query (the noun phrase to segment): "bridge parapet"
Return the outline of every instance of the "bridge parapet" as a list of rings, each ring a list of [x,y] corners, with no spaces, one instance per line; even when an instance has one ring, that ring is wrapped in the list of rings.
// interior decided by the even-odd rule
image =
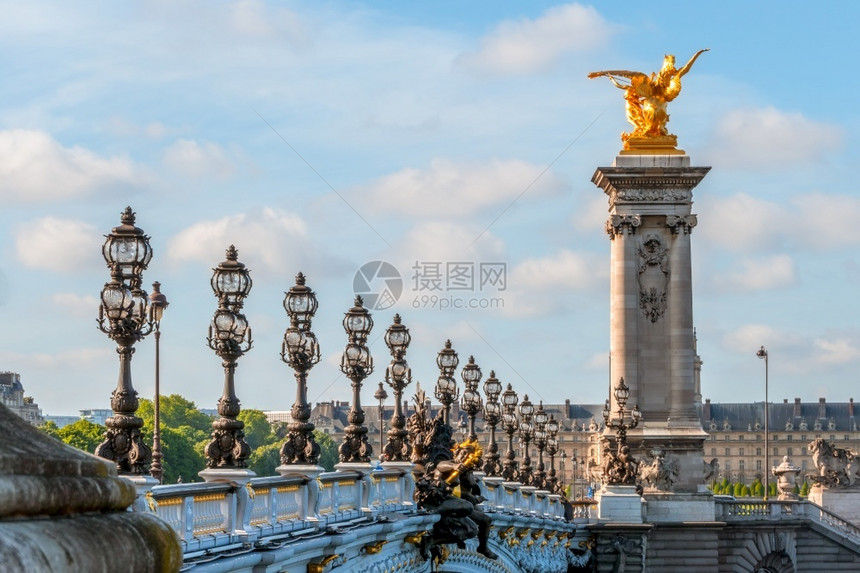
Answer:
[[[300,475],[253,478],[245,483],[200,483],[157,486],[147,495],[147,509],[165,520],[175,531],[181,543],[186,562],[195,564],[195,568],[229,571],[232,563],[267,559],[291,565],[285,571],[325,571],[337,570],[348,558],[357,567],[356,557],[361,557],[361,568],[372,562],[395,562],[410,571],[427,571],[427,564],[419,552],[422,532],[429,531],[439,516],[418,511],[412,500],[414,485],[412,473],[406,469],[386,469],[369,472],[341,471],[322,473],[315,481]],[[574,503],[574,521],[565,520],[565,508],[560,496],[520,484],[488,478],[480,483],[485,495],[484,510],[494,518],[490,542],[501,557],[497,567],[484,568],[500,571],[565,571],[569,555],[567,548],[579,528],[590,521],[592,503]],[[451,548],[449,568],[466,567],[481,556],[474,551],[471,540],[466,550]],[[219,563],[203,568],[201,559]]]

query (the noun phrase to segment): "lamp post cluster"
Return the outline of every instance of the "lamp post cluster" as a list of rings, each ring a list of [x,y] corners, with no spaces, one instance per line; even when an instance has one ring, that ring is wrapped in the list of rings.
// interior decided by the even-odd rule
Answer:
[[[613,418],[608,398],[603,409],[603,415],[606,427],[616,430],[616,452],[610,452],[608,465],[604,469],[604,481],[610,485],[634,485],[637,472],[637,462],[630,454],[627,444],[627,431],[636,427],[641,419],[641,412],[636,404],[632,411],[627,409],[626,405],[629,398],[629,389],[622,378],[614,390],[615,400],[618,408]]]
[[[465,385],[465,389],[462,396],[462,408],[466,413],[468,417],[468,430],[467,439],[470,441],[477,441],[477,436],[475,429],[475,419],[478,413],[482,411],[482,401],[478,389],[478,385],[482,376],[482,372],[475,362],[474,356],[470,356],[467,365],[462,369],[461,374]]]
[[[235,392],[235,372],[237,360],[252,348],[252,334],[246,318],[241,312],[244,300],[250,292],[252,283],[248,269],[238,259],[238,251],[231,244],[226,253],[226,259],[215,268],[210,283],[218,302],[218,307],[211,322],[207,339],[208,345],[222,360],[225,376],[222,396],[218,402],[219,418],[213,421],[211,440],[205,448],[208,468],[244,468],[251,450],[244,438],[244,423],[236,418],[240,412],[240,403]]]
[[[385,380],[391,387],[394,393],[395,406],[384,454],[386,461],[400,463],[408,463],[411,456],[411,446],[407,438],[408,433],[405,429],[406,422],[402,407],[402,397],[403,391],[411,382],[411,370],[404,358],[411,339],[408,328],[403,325],[399,314],[395,314],[392,325],[387,329],[385,336],[385,342],[392,356],[392,360],[386,370]],[[382,423],[382,416],[380,412],[380,426]]]
[[[501,419],[501,405],[499,402],[499,398],[502,388],[501,384],[495,375],[495,371],[491,371],[489,376],[484,383],[484,392],[486,396],[483,413],[484,420],[489,429],[489,444],[483,470],[486,475],[492,477],[499,476],[502,471],[500,460],[498,445],[496,441],[496,427]]]
[[[363,306],[363,299],[356,295],[354,306],[344,315],[343,326],[349,338],[342,357],[341,370],[351,382],[353,392],[351,409],[348,416],[349,425],[345,430],[344,440],[339,449],[339,455],[341,463],[369,464],[372,448],[367,439],[367,429],[364,425],[365,417],[360,401],[360,392],[363,380],[373,372],[373,361],[366,344],[373,322],[369,312]]]
[[[293,368],[297,384],[296,399],[291,409],[292,421],[288,427],[288,437],[280,449],[281,462],[285,465],[306,465],[317,466],[319,458],[320,449],[313,436],[314,424],[309,422],[311,411],[307,398],[307,373],[320,359],[319,343],[311,329],[311,321],[318,307],[318,303],[314,292],[306,284],[305,276],[300,272],[296,277],[296,283],[285,295],[283,305],[290,320],[290,325],[285,332],[280,359]]]
[[[112,393],[113,416],[107,420],[106,436],[95,453],[116,463],[119,473],[126,475],[145,475],[149,470],[160,483],[163,476],[160,427],[160,384],[159,359],[160,322],[168,303],[157,281],[150,296],[141,288],[142,274],[153,257],[148,235],[135,226],[135,215],[129,207],[122,213],[121,224],[107,235],[102,251],[112,279],[102,289],[98,323],[100,329],[116,342],[120,365],[118,386]],[[462,400],[454,377],[460,360],[449,339],[437,356],[439,372],[434,394],[442,405],[442,421],[451,426],[451,408],[459,399],[467,420],[460,418],[458,426],[464,440],[477,441],[476,420],[480,413],[490,436],[483,467],[485,475],[556,491],[562,489],[555,469],[558,423],[544,411],[542,402],[536,410],[526,395],[521,402],[509,383],[505,392],[493,370],[483,384],[484,400],[479,389],[483,373],[472,355],[460,372],[464,385]],[[238,260],[238,251],[232,244],[226,251],[225,259],[214,268],[210,284],[218,304],[208,329],[207,344],[222,361],[224,372],[223,391],[218,403],[218,418],[212,422],[212,435],[205,449],[207,464],[206,479],[218,479],[226,469],[236,480],[245,469],[251,451],[245,439],[234,377],[238,360],[253,347],[252,331],[242,310],[253,284],[248,268]],[[318,474],[320,449],[314,438],[308,394],[308,371],[320,361],[320,347],[311,325],[319,303],[301,272],[282,302],[289,319],[281,347],[281,359],[293,369],[297,387],[287,436],[280,450],[280,473]],[[352,401],[344,439],[338,450],[341,463],[367,465],[373,457],[360,396],[363,383],[373,372],[374,364],[367,344],[374,320],[358,296],[342,321],[348,338],[339,367],[352,384]],[[405,420],[403,392],[412,383],[412,372],[405,358],[412,337],[398,313],[383,336],[392,358],[374,396],[379,402],[380,448],[384,462],[409,464],[412,453]],[[155,419],[152,453],[141,437],[142,420],[135,415],[139,403],[131,379],[131,360],[134,344],[154,331],[156,340]],[[395,405],[385,443],[383,433],[385,383],[393,390]],[[499,423],[507,436],[507,450],[503,464],[495,435]],[[539,449],[537,471],[533,471],[529,449],[533,440]],[[512,439],[518,434],[522,445],[522,467],[518,462]],[[545,471],[544,451],[550,458],[549,474]],[[562,481],[565,456],[562,452]]]
[[[151,450],[141,439],[142,419],[136,416],[139,402],[131,379],[131,359],[134,352],[133,345],[152,332],[154,324],[153,308],[145,291],[141,288],[142,276],[152,258],[152,249],[147,235],[135,225],[135,213],[128,206],[121,215],[121,223],[108,234],[102,248],[102,253],[110,272],[110,281],[106,283],[101,291],[98,324],[100,330],[116,343],[119,357],[119,374],[117,386],[111,396],[112,416],[106,420],[105,440],[96,447],[95,454],[114,462],[121,475],[144,475],[148,473],[151,454]]]

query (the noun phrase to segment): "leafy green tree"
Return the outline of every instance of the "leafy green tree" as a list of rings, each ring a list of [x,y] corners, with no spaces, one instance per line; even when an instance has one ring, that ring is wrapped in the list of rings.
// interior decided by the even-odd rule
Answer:
[[[47,421],[42,425],[38,427],[43,431],[61,441],[59,434],[59,429],[55,422],[51,421]]]
[[[180,476],[185,484],[199,480],[198,473],[206,467],[204,458],[195,446],[196,445],[191,436],[200,433],[187,425],[177,429],[162,425],[161,432],[161,439],[162,451],[164,456],[163,465],[164,474],[163,483],[176,483]]]
[[[769,492],[769,497],[776,497],[779,495],[777,487],[777,485],[774,481],[770,483]]]
[[[162,427],[168,427],[177,428],[181,426],[188,426],[210,434],[212,420],[210,416],[199,411],[195,403],[177,394],[160,396],[160,421]],[[136,415],[144,419],[145,424],[149,420],[149,427],[152,428],[154,417],[154,405],[152,400],[142,398]]]
[[[74,423],[55,430],[56,425],[48,432],[64,442],[77,448],[89,453],[93,453],[97,446],[104,440],[105,427],[85,419],[80,419]],[[56,434],[52,433],[56,430]]]
[[[315,429],[313,433],[315,439],[320,448],[320,456],[319,461],[320,465],[324,467],[326,471],[334,471],[334,465],[339,463],[338,446],[330,435]]]
[[[757,497],[764,497],[764,487],[760,479],[756,478],[752,485],[752,496]]]
[[[800,489],[800,491],[799,495],[803,497],[808,497],[810,487],[808,481],[804,481]]]
[[[276,468],[281,464],[280,455],[280,450],[281,444],[277,442],[273,442],[253,449],[248,461],[248,467],[259,476],[272,476],[277,475]]]
[[[733,495],[736,497],[741,497],[743,494],[743,489],[744,485],[740,482],[736,482],[738,483],[734,484]]]
[[[751,488],[747,485],[743,485],[742,490],[742,496],[745,497],[751,497]]]
[[[258,448],[273,442],[276,438],[271,425],[266,418],[265,414],[260,410],[250,409],[246,409],[241,411],[237,418],[246,424],[244,428],[245,439],[252,451]]]

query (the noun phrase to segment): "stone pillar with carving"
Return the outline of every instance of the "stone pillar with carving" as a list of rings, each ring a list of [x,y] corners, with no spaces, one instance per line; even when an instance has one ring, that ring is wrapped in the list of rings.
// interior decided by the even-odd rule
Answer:
[[[634,455],[640,457],[657,447],[679,463],[679,475],[675,491],[695,492],[702,481],[703,442],[706,437],[696,414],[695,340],[693,322],[690,235],[698,220],[692,212],[692,190],[707,174],[709,167],[691,167],[689,157],[683,154],[648,155],[622,151],[611,167],[599,167],[591,180],[608,195],[610,215],[605,227],[612,241],[610,267],[610,380],[624,379],[631,390],[629,400],[641,407],[643,423],[627,437]],[[617,408],[610,388],[611,409]]]

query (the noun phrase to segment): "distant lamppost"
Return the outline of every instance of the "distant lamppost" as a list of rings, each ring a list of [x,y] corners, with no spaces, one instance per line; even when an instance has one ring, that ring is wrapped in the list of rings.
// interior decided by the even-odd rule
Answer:
[[[635,465],[627,444],[627,431],[636,427],[641,419],[641,412],[636,404],[632,411],[626,409],[626,405],[629,398],[629,389],[622,378],[614,390],[614,396],[618,407],[615,418],[611,418],[609,400],[606,401],[603,412],[604,420],[607,428],[616,430],[617,441],[616,452],[610,454],[613,462],[610,468],[610,474],[603,477],[606,483],[612,485],[634,485],[636,477]]]
[[[576,492],[577,480],[577,454],[574,450],[571,460],[572,470],[572,495],[573,499],[578,499]]]
[[[534,432],[533,437],[538,450],[539,458],[536,472],[534,474],[532,485],[540,489],[547,489],[546,474],[544,460],[544,452],[547,445],[547,429],[548,417],[540,400],[538,409],[534,416]]]
[[[164,311],[169,304],[166,297],[160,290],[160,282],[155,281],[153,285],[153,291],[149,296],[154,325],[155,355],[155,389],[154,412],[154,422],[151,475],[161,483],[163,482],[163,468],[162,464],[163,456],[161,449],[160,432],[160,339],[161,335],[160,324]]]
[[[560,452],[560,482],[563,486],[566,482],[566,467],[567,455],[565,449]]]
[[[764,470],[765,480],[764,487],[765,485],[764,499],[767,500],[770,493],[769,488],[769,476],[771,469],[769,461],[769,436],[768,393],[768,353],[763,344],[760,349],[756,352],[757,357],[764,360],[765,368],[765,392],[764,415],[765,451],[765,466]]]
[[[360,401],[360,392],[363,380],[373,372],[373,360],[367,347],[366,342],[374,322],[369,312],[363,306],[363,299],[356,295],[354,306],[345,314],[343,325],[349,339],[342,357],[341,370],[351,381],[353,393],[351,410],[348,415],[349,426],[345,430],[344,440],[339,449],[340,462],[345,463],[369,464],[372,453],[372,446],[368,443],[367,429],[364,425],[365,416]]]
[[[383,382],[379,382],[378,388],[374,394],[374,398],[378,400],[378,418],[379,428],[380,450],[380,456],[383,456],[384,446],[384,407],[383,405],[388,396],[388,395],[383,385]]]
[[[502,405],[504,409],[502,416],[502,423],[503,429],[507,435],[507,450],[505,456],[505,460],[502,472],[502,477],[507,481],[514,481],[518,479],[519,472],[516,457],[513,446],[513,438],[519,428],[519,424],[516,411],[518,400],[516,392],[512,390],[512,386],[509,382],[506,390],[502,395]]]
[[[550,458],[550,468],[546,482],[546,489],[553,493],[559,493],[558,489],[560,484],[556,476],[555,463],[554,465],[555,457],[558,451],[558,442],[557,438],[559,429],[559,425],[552,414],[549,419],[546,425],[547,440],[546,447],[546,451]]]
[[[443,419],[444,423],[450,426],[450,413],[451,405],[459,399],[459,394],[454,377],[454,373],[459,362],[458,354],[452,348],[451,340],[447,340],[444,347],[437,355],[437,364],[440,370],[440,374],[435,389],[435,397],[443,404]]]
[[[305,276],[300,272],[296,277],[296,283],[285,295],[283,305],[290,319],[290,326],[286,329],[282,346],[281,359],[294,369],[297,386],[296,399],[291,410],[292,421],[288,427],[289,433],[280,451],[282,465],[318,465],[320,449],[313,436],[314,424],[309,422],[311,409],[307,401],[307,373],[320,359],[320,351],[317,339],[311,329],[311,321],[318,307],[318,303],[314,292],[306,284]]]
[[[141,438],[142,419],[136,416],[139,402],[131,379],[131,359],[134,352],[133,345],[151,332],[154,324],[147,294],[141,288],[142,274],[151,260],[152,252],[148,236],[140,229],[135,226],[135,213],[128,207],[122,212],[120,225],[112,229],[101,249],[112,278],[101,291],[98,324],[100,330],[116,343],[119,356],[119,374],[117,386],[111,396],[112,416],[106,420],[105,440],[96,447],[95,455],[113,461],[116,465],[118,473],[125,475],[144,475],[148,473],[151,451]]]
[[[497,477],[502,471],[496,438],[496,427],[501,419],[501,406],[499,402],[499,398],[502,388],[501,384],[495,375],[494,371],[491,371],[489,376],[484,383],[484,390],[486,397],[483,414],[484,420],[490,431],[488,451],[483,468],[485,475],[489,477]]]
[[[466,422],[463,418],[459,418],[459,420],[457,428],[460,434],[461,439],[465,440],[467,436],[468,426]]]
[[[519,434],[520,441],[523,445],[523,463],[519,470],[519,481],[523,484],[528,486],[534,484],[529,447],[534,435],[535,429],[532,420],[534,413],[534,409],[533,404],[528,400],[528,395],[524,395],[524,399],[519,406],[520,415]]]
[[[474,357],[470,356],[467,365],[462,369],[461,373],[464,383],[465,389],[462,395],[462,408],[466,413],[468,417],[468,430],[467,439],[470,441],[477,441],[477,436],[475,429],[475,420],[477,415],[482,409],[482,401],[478,389],[478,385],[482,376],[482,372],[476,363]]]
[[[222,396],[218,402],[219,418],[213,421],[211,439],[205,449],[208,468],[245,468],[250,449],[244,438],[244,423],[236,418],[240,412],[240,402],[235,393],[235,372],[237,360],[252,347],[252,333],[245,316],[240,312],[245,298],[251,290],[252,282],[248,271],[243,263],[238,262],[238,251],[231,245],[226,252],[226,259],[215,268],[210,283],[218,302],[218,308],[209,327],[208,345],[222,360],[225,376]]]
[[[411,454],[411,446],[407,437],[408,433],[405,429],[405,417],[402,405],[403,390],[411,383],[411,370],[404,358],[411,340],[408,328],[403,325],[399,314],[395,314],[392,325],[387,329],[384,338],[392,356],[391,361],[385,372],[385,382],[391,386],[394,392],[395,409],[392,418],[384,451],[384,456],[387,462],[409,463]]]

